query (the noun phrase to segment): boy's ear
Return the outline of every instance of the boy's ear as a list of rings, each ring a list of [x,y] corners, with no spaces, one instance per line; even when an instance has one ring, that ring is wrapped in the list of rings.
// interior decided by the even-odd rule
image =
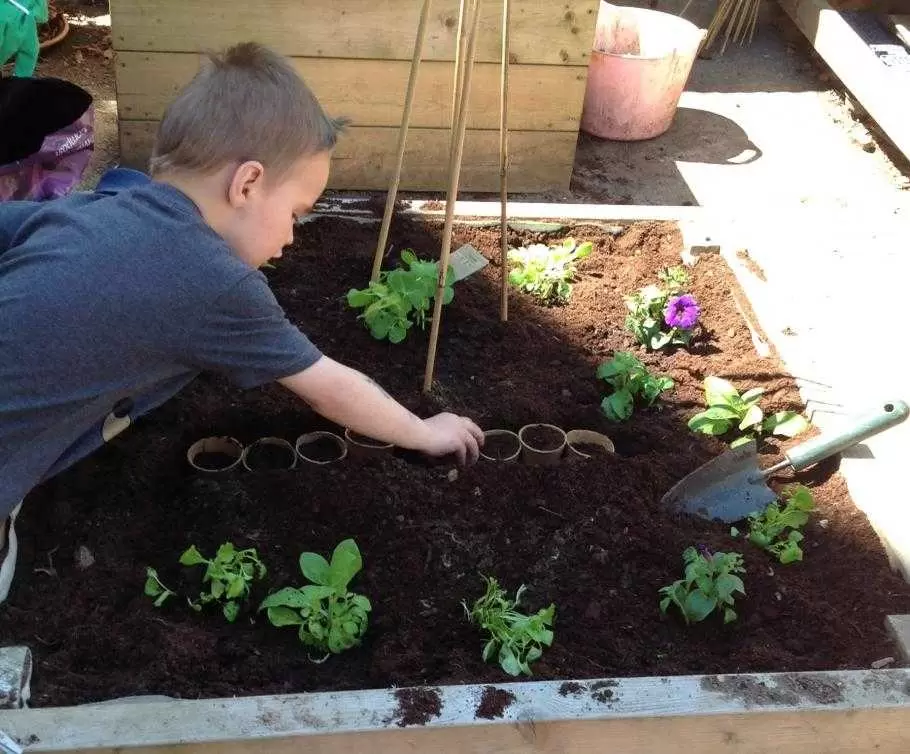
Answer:
[[[264,167],[259,161],[246,161],[239,165],[230,176],[230,181],[228,187],[228,201],[234,207],[243,206],[253,193],[261,188],[264,182]]]

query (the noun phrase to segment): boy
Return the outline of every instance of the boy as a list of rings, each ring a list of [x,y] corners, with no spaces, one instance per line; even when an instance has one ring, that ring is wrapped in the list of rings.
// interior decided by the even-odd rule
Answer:
[[[152,180],[115,192],[101,190],[47,203],[0,203],[0,559],[0,602],[5,601],[13,576],[17,546],[14,525],[21,501],[31,488],[89,454],[135,417],[160,405],[205,369],[221,372],[245,389],[276,380],[322,415],[360,433],[434,456],[455,454],[461,462],[475,462],[484,436],[471,420],[444,412],[423,421],[391,398],[369,378],[324,356],[284,315],[258,268],[292,242],[294,219],[309,212],[327,184],[332,150],[343,124],[329,118],[287,60],[256,44],[241,44],[214,58],[179,95],[163,117],[151,163]]]

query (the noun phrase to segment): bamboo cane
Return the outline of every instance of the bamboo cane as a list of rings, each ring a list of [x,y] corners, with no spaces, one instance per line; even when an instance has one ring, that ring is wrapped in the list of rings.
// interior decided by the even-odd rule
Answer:
[[[508,319],[509,286],[508,261],[507,182],[508,148],[508,119],[510,44],[510,25],[511,5],[510,0],[503,0],[502,41],[501,82],[500,143],[500,190],[501,212],[501,253],[500,258],[501,278],[500,320],[505,323]]]
[[[376,281],[379,276],[401,177],[407,136],[423,47],[425,41],[430,7],[432,0],[424,0],[420,17],[411,65],[399,136],[397,159],[395,171],[388,194],[379,239],[374,256],[370,282]]]
[[[455,146],[452,152],[449,167],[449,184],[446,205],[446,214],[443,234],[441,255],[438,263],[438,275],[430,337],[423,389],[424,393],[429,393],[432,388],[437,347],[442,314],[443,296],[447,274],[451,245],[455,203],[457,195],[464,145],[467,115],[467,102],[469,98],[480,10],[480,0],[471,0],[471,21],[464,59],[464,71],[461,98],[458,108],[458,119],[453,137]]]
[[[459,7],[459,15],[455,51],[455,65],[453,79],[453,95],[451,117],[451,132],[449,161],[453,159],[456,142],[454,137],[458,120],[459,109],[462,104],[462,98],[464,67],[464,61],[466,52],[467,32],[470,22],[469,14],[470,8],[467,0],[460,0]]]

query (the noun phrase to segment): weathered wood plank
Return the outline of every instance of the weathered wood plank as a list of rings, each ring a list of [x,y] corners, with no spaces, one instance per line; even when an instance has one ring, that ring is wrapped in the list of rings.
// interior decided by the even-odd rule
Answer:
[[[540,191],[548,188],[567,189],[570,180],[577,138],[575,132],[515,131],[510,134],[510,153],[509,184],[512,191]],[[340,141],[334,157],[329,188],[387,190],[395,162],[398,127],[352,127]],[[447,183],[447,158],[450,133],[448,129],[410,128],[401,181],[401,190],[443,191]],[[461,176],[461,191],[499,191],[499,132],[492,130],[472,130],[467,133],[464,161]],[[121,154],[124,164],[143,168],[151,151],[157,123],[152,121],[122,121],[120,125]]]
[[[345,59],[294,58],[293,62],[329,113],[348,116],[358,126],[397,126],[401,121],[410,62]],[[588,68],[575,66],[516,65],[510,68],[511,107],[510,124],[516,130],[578,131]],[[157,120],[181,87],[189,81],[198,69],[201,57],[191,53],[144,53],[118,52],[115,67],[120,118],[126,120]],[[411,119],[412,127],[444,128],[449,126],[452,95],[452,66],[444,62],[426,61],[421,65]],[[485,63],[475,65],[469,112],[468,129],[496,129],[499,125],[499,64]]]
[[[218,49],[252,38],[290,56],[411,60],[421,3],[410,0],[345,1],[239,0],[111,0],[112,40],[116,50],[198,52],[204,49]],[[586,65],[589,59],[599,0],[513,0],[511,49],[515,63]],[[428,60],[453,60],[457,21],[457,0],[439,0],[433,3],[424,56]],[[476,59],[482,62],[497,62],[500,56],[501,4],[492,2],[483,3]]]
[[[904,670],[609,679],[582,682],[563,692],[559,682],[501,684],[515,697],[500,719],[489,721],[475,717],[484,686],[447,686],[439,689],[440,714],[423,725],[401,727],[399,703],[391,690],[362,691],[80,707],[0,712],[0,728],[20,740],[34,742],[28,751],[112,754],[116,752],[192,754],[290,753],[304,751],[320,754],[431,752],[438,754],[608,754],[680,754],[734,752],[738,754],[855,754],[862,752],[905,754],[910,748],[910,673]]]
[[[781,7],[787,12],[821,56],[898,149],[910,159],[910,97],[898,89],[902,79],[882,65],[875,54],[836,10],[832,9],[825,0],[780,0]]]

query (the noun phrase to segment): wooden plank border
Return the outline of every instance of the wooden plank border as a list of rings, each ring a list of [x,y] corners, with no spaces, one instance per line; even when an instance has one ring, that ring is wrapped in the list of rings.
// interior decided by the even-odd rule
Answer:
[[[401,121],[410,63],[406,61],[311,58],[292,58],[292,62],[328,112],[350,118],[358,126],[398,126]],[[587,66],[512,65],[510,69],[513,130],[578,132],[587,79]],[[177,93],[197,72],[202,56],[194,53],[149,53],[124,51],[117,53],[115,67],[119,116],[121,120],[159,120]],[[421,64],[411,121],[413,127],[448,128],[451,122],[452,65],[441,61],[425,61]],[[475,67],[468,117],[468,129],[499,129],[499,87],[500,65],[491,63],[477,63]]]
[[[510,190],[517,192],[567,188],[571,177],[577,140],[576,132],[519,131],[510,131]],[[394,167],[398,133],[398,127],[358,127],[354,126],[339,142],[334,155],[329,187],[360,190],[387,190]],[[424,129],[411,127],[409,131],[401,184],[402,190],[436,191],[447,182],[447,161],[440,156],[447,154],[450,136],[449,129]],[[467,157],[462,165],[462,191],[495,192],[499,190],[499,132],[494,130],[470,130],[466,137]],[[157,121],[120,121],[121,157],[125,165],[145,170],[153,144]]]
[[[476,717],[486,686],[468,685],[416,690],[437,697],[440,713],[423,724],[406,725],[396,690],[359,691],[188,701],[156,701],[0,712],[0,729],[21,742],[31,742],[26,751],[113,754],[126,749],[141,754],[164,751],[184,754],[256,752],[282,754],[304,750],[327,754],[366,750],[381,754],[421,750],[436,754],[553,752],[647,754],[691,754],[695,752],[735,751],[739,754],[801,754],[805,752],[903,754],[910,749],[910,670],[896,670],[603,679],[572,682],[509,683],[497,686],[515,697],[497,720]]]
[[[780,4],[812,44],[816,50],[900,151],[910,160],[910,99],[905,91],[897,91],[895,76],[880,62],[875,54],[836,10],[824,0],[780,0]]]
[[[289,56],[411,60],[420,4],[409,0],[384,0],[380,2],[333,0],[265,0],[253,3],[243,0],[126,0],[111,0],[112,39],[115,50],[182,52],[198,52],[204,49],[219,49],[252,38]],[[600,0],[513,0],[511,54],[517,64],[588,65]],[[457,0],[438,0],[433,4],[423,59],[453,61],[458,13]],[[494,63],[500,60],[501,5],[487,2],[482,8],[476,61]]]

